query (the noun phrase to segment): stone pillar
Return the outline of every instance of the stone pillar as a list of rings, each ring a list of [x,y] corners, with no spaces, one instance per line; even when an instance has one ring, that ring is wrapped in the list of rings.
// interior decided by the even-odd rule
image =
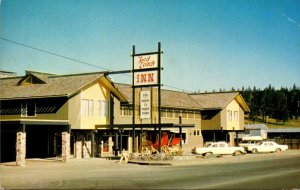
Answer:
[[[76,140],[75,145],[75,155],[74,153],[75,157],[76,158],[82,158],[82,141],[80,140]]]
[[[132,137],[128,137],[128,153],[132,153]]]
[[[83,158],[91,158],[91,153],[92,155],[91,150],[91,141],[84,141],[83,144],[84,142],[83,147],[83,152],[82,155],[83,153]]]
[[[100,147],[100,157],[104,156],[103,155],[104,141],[102,139]]]
[[[229,136],[230,138],[229,142],[229,146],[232,147],[234,146],[235,132],[229,132]]]
[[[70,134],[67,132],[62,132],[62,161],[64,162],[68,162],[70,159]]]
[[[19,166],[25,166],[26,154],[26,133],[24,132],[17,132],[16,137],[16,165]]]
[[[113,146],[114,144],[112,140],[112,139],[111,135],[108,140],[109,146],[109,150],[108,151],[109,153],[113,153]]]
[[[135,137],[135,142],[134,146],[135,148],[135,152],[139,152],[139,142],[138,138],[139,140],[139,135]]]

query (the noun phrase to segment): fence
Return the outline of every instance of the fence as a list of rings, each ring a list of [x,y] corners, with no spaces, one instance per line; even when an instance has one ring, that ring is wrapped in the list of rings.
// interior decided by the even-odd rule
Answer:
[[[291,149],[300,149],[300,139],[291,139],[279,138],[276,138],[272,139],[268,139],[275,142],[279,144],[283,144],[288,145],[288,148]]]

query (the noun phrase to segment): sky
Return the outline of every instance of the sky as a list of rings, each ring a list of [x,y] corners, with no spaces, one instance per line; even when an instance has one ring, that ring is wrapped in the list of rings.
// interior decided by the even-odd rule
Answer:
[[[285,87],[300,86],[300,0],[142,0],[10,0],[0,0],[0,70],[15,72],[19,75],[24,75],[25,70],[31,70],[59,74],[94,72],[109,70],[117,71],[131,69],[131,56],[133,44],[137,53],[141,53],[157,51],[159,41],[163,52],[161,59],[163,88],[192,92],[198,91],[202,92],[223,89],[228,90],[232,88],[238,89],[252,87],[263,89],[270,84],[276,88]],[[112,81],[130,83],[132,78],[128,75],[111,75]]]

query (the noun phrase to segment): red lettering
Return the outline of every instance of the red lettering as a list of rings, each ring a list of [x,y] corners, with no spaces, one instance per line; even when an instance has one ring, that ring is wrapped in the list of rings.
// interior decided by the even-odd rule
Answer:
[[[148,82],[154,82],[154,73],[148,73]]]

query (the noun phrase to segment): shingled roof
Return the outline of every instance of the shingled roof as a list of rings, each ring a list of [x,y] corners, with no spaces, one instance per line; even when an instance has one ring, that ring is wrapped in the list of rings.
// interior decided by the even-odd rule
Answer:
[[[0,84],[1,88],[0,95],[0,100],[11,99],[24,99],[28,98],[49,97],[58,97],[62,96],[69,97],[76,93],[81,89],[104,76],[104,72],[90,73],[79,74],[69,75],[56,75],[34,72],[30,72],[26,71],[26,76],[20,77],[6,78],[0,79]],[[35,77],[44,82],[43,83],[27,85],[20,84],[20,82],[30,75]]]
[[[202,108],[202,110],[214,110],[219,109],[219,110],[223,109],[234,99],[238,102],[245,112],[249,112],[250,111],[246,103],[243,98],[239,92],[221,92],[219,93],[206,93],[194,94],[190,94],[190,95]]]
[[[161,106],[167,108],[167,107],[174,108],[193,109],[198,109],[198,111],[201,107],[197,104],[195,100],[189,96],[189,94],[185,92],[181,92],[168,90],[162,89],[161,92]],[[126,97],[130,104],[131,102],[132,104],[132,89],[130,85],[126,84],[123,84],[117,83],[115,84],[119,91]]]

